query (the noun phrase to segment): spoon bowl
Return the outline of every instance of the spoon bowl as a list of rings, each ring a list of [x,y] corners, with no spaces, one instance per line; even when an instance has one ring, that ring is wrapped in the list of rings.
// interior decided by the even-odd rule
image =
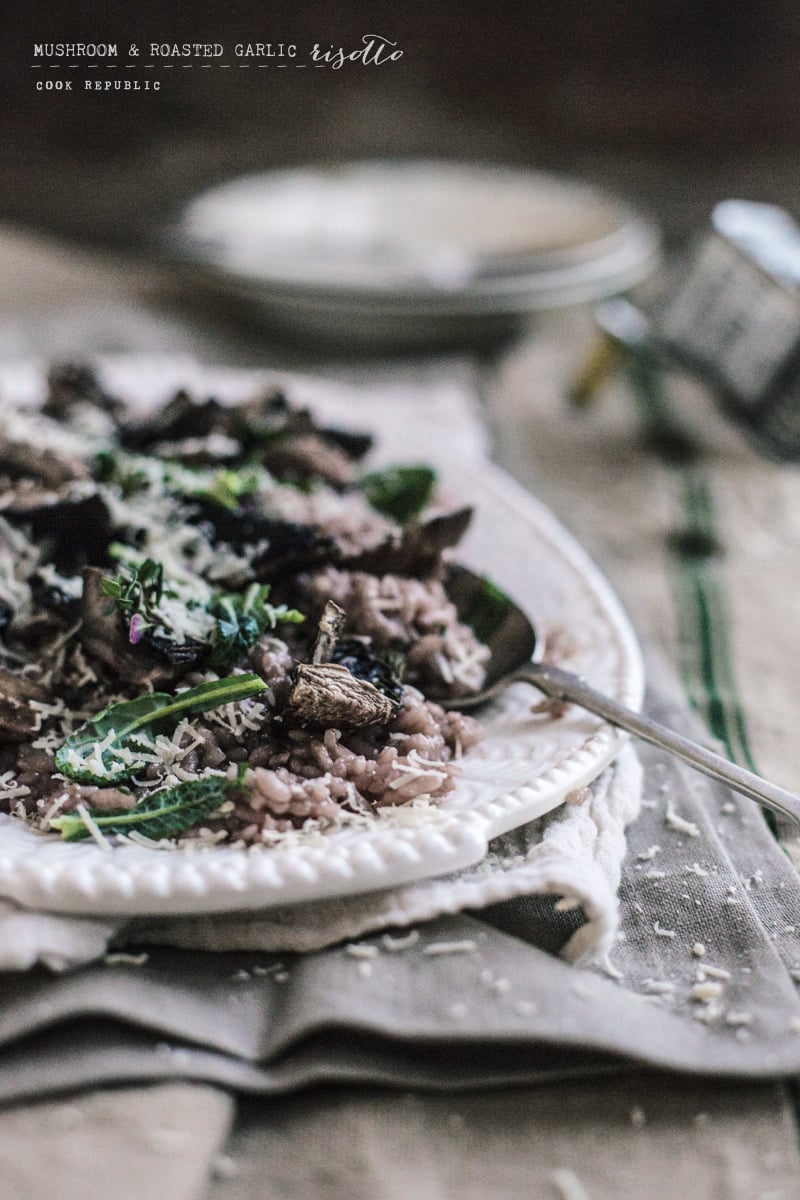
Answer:
[[[464,711],[476,708],[495,698],[511,683],[525,681],[550,698],[561,702],[575,704],[635,736],[673,754],[692,767],[800,825],[800,798],[780,787],[743,768],[695,741],[597,691],[585,678],[543,661],[544,645],[523,609],[489,580],[461,565],[450,564],[445,579],[446,592],[456,608],[460,618],[491,651],[484,684],[479,691],[464,696],[452,697],[429,695],[444,707]]]

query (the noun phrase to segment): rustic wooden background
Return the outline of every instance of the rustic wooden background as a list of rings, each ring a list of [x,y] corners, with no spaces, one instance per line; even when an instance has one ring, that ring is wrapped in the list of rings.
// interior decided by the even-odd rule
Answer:
[[[139,244],[188,193],[205,183],[242,170],[325,157],[401,154],[473,155],[577,172],[625,193],[658,213],[671,237],[679,237],[704,216],[714,199],[733,194],[773,200],[799,210],[798,135],[800,128],[800,6],[793,0],[511,0],[493,4],[461,0],[340,2],[273,0],[198,0],[178,13],[156,0],[110,7],[105,0],[55,0],[47,6],[17,4],[5,13],[0,48],[2,65],[0,216],[97,241]],[[402,63],[376,70],[353,67],[332,71],[174,71],[159,94],[64,95],[35,93],[31,68],[33,42],[102,39],[126,43],[173,40],[330,42],[354,47],[364,32],[377,32],[399,42],[405,52]]]

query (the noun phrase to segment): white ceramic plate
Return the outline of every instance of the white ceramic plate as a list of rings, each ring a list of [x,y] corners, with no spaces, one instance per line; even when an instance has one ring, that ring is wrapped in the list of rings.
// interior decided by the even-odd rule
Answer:
[[[618,199],[583,183],[520,168],[473,162],[381,160],[273,171],[236,179],[206,191],[187,204],[166,239],[168,253],[189,265],[193,277],[295,334],[389,344],[485,340],[506,334],[533,311],[602,299],[641,282],[656,266],[659,239],[656,228]]]
[[[464,757],[462,776],[454,792],[437,807],[423,812],[390,808],[369,827],[352,828],[263,850],[214,849],[159,851],[125,844],[106,852],[94,843],[69,844],[33,832],[11,817],[0,818],[0,894],[30,907],[75,913],[180,914],[254,909],[380,889],[462,868],[481,860],[492,837],[543,815],[596,777],[618,752],[625,735],[574,707],[559,719],[530,713],[538,695],[526,685],[515,685],[483,715],[487,737]],[[458,435],[446,436],[452,413],[409,395],[384,396],[377,407],[364,395],[309,379],[289,383],[289,394],[312,404],[329,420],[377,431],[383,448],[375,460],[426,459],[438,467],[450,492],[474,503],[477,515],[459,557],[468,564],[489,574],[531,612],[538,632],[557,651],[558,661],[625,704],[638,708],[643,692],[643,668],[636,639],[619,604],[599,571],[547,510],[466,444],[454,455]],[[104,366],[108,385],[144,404],[156,403],[184,384],[236,401],[266,379],[252,372],[210,371],[185,360],[123,359]],[[31,401],[41,389],[41,375],[31,367],[0,372],[0,395],[5,403]]]

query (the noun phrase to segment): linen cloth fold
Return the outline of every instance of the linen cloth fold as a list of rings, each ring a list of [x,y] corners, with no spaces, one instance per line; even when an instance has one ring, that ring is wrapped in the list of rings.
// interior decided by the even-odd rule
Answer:
[[[581,806],[570,805],[494,840],[486,860],[466,870],[384,891],[334,898],[259,911],[195,917],[138,919],[77,917],[33,912],[6,901],[0,904],[0,970],[26,970],[38,963],[54,971],[68,970],[99,959],[111,951],[148,944],[212,951],[237,950],[307,952],[389,928],[402,928],[446,914],[497,904],[521,896],[569,898],[570,909],[581,914],[579,923],[560,949],[566,958],[577,962],[608,951],[618,926],[617,890],[625,847],[624,829],[638,811],[641,791],[641,768],[632,747],[626,746],[619,760],[592,786],[590,798]],[[540,935],[548,945],[553,941],[551,923],[546,921]]]
[[[756,807],[648,748],[642,754],[647,780],[642,815],[630,829],[631,859],[621,887],[622,935],[605,967],[579,969],[536,945],[548,920],[559,924],[564,942],[574,933],[569,913],[545,913],[526,896],[352,942],[299,954],[150,947],[55,976],[41,969],[0,975],[0,1098],[12,1100],[99,1083],[171,1079],[206,1080],[241,1091],[277,1094],[326,1081],[453,1089],[518,1084],[630,1069],[641,1063],[686,1073],[768,1079],[800,1073],[800,999],[795,981],[800,902],[793,865],[779,849]],[[699,731],[673,703],[650,698],[650,710],[692,734]]]

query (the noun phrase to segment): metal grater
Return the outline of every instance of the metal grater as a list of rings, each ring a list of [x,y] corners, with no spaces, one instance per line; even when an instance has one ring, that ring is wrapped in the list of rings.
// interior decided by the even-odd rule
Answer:
[[[710,230],[697,239],[684,268],[656,303],[647,309],[650,339],[658,349],[708,381],[726,411],[745,425],[761,449],[776,457],[800,460],[800,228],[786,212],[773,206],[729,199],[713,209]]]

